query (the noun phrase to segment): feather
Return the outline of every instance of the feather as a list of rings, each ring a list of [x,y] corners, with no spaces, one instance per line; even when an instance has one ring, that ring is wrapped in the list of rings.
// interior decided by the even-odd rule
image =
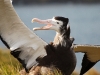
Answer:
[[[74,44],[74,51],[76,52],[80,52],[85,53],[82,61],[82,66],[81,70],[80,75],[82,75],[88,71],[90,69],[99,61],[100,61],[100,45],[87,45],[89,44],[85,45],[87,44],[84,45]]]
[[[36,64],[36,58],[41,55],[46,55],[46,53],[44,47],[44,46],[48,44],[45,42],[40,38],[25,25],[18,16],[13,7],[10,1],[11,0],[0,0],[0,37],[3,43],[11,50],[11,54],[19,60],[19,62],[21,62],[26,69],[28,71],[32,66]]]

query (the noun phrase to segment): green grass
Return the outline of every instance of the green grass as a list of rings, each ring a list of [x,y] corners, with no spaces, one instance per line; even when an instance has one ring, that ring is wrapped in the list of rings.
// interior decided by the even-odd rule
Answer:
[[[20,75],[19,72],[22,68],[21,64],[10,54],[9,50],[4,50],[0,49],[0,75]],[[87,73],[84,75],[100,75],[100,72],[99,74],[96,70],[92,69]],[[61,73],[58,74],[57,70],[56,72],[55,70],[55,74],[48,74],[51,75],[61,75]],[[71,74],[74,75],[80,75],[75,71]]]
[[[21,66],[18,61],[14,58],[12,57],[14,56],[11,56],[9,51],[8,50],[4,51],[6,50],[0,50],[0,75],[19,75],[19,71],[21,68]]]

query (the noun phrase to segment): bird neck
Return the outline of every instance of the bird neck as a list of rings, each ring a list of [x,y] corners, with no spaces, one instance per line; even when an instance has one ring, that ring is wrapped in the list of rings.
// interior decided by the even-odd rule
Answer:
[[[55,44],[53,45],[58,45],[62,40],[62,36],[57,32],[56,31],[56,35],[53,42]]]
[[[68,36],[64,34],[66,33],[62,34],[59,34],[61,33],[56,32],[56,35],[54,39],[53,44],[57,46],[58,45],[59,45],[66,47],[70,47],[68,46],[72,44],[73,43],[69,40],[71,39],[67,37]]]

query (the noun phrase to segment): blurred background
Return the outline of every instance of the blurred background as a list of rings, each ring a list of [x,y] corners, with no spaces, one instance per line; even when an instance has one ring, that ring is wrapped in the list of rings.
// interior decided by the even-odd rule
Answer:
[[[38,27],[43,26],[37,23],[31,23],[32,18],[49,19],[53,17],[54,16],[61,16],[69,18],[71,30],[71,36],[75,38],[75,39],[74,43],[79,44],[91,44],[100,45],[100,0],[13,0],[13,4],[16,11],[19,16],[24,23],[25,23],[32,31],[33,27]],[[53,31],[47,31],[43,30],[45,31],[35,31],[36,34],[45,41],[49,43],[51,41],[53,41],[55,34],[55,32]],[[83,53],[76,53],[77,57],[77,65],[76,70],[79,71],[80,71],[82,59],[83,57]],[[100,72],[100,62],[99,62],[93,67]],[[0,47],[2,48],[6,48],[2,43],[0,40]]]

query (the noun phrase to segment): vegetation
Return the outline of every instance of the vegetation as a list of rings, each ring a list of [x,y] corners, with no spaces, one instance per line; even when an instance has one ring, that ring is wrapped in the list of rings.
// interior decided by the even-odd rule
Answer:
[[[21,64],[11,55],[10,54],[9,50],[1,50],[0,48],[0,75],[20,75],[19,72],[22,68]],[[100,73],[95,70],[96,69],[91,69],[90,71],[85,74],[86,75],[100,75]],[[79,72],[78,74],[75,70],[72,75],[79,75]],[[57,73],[54,75],[60,75],[62,74],[57,74]]]
[[[0,50],[0,75],[19,75],[19,71],[21,68],[21,66],[16,59],[11,56],[9,51],[7,50],[2,50],[4,51]]]

